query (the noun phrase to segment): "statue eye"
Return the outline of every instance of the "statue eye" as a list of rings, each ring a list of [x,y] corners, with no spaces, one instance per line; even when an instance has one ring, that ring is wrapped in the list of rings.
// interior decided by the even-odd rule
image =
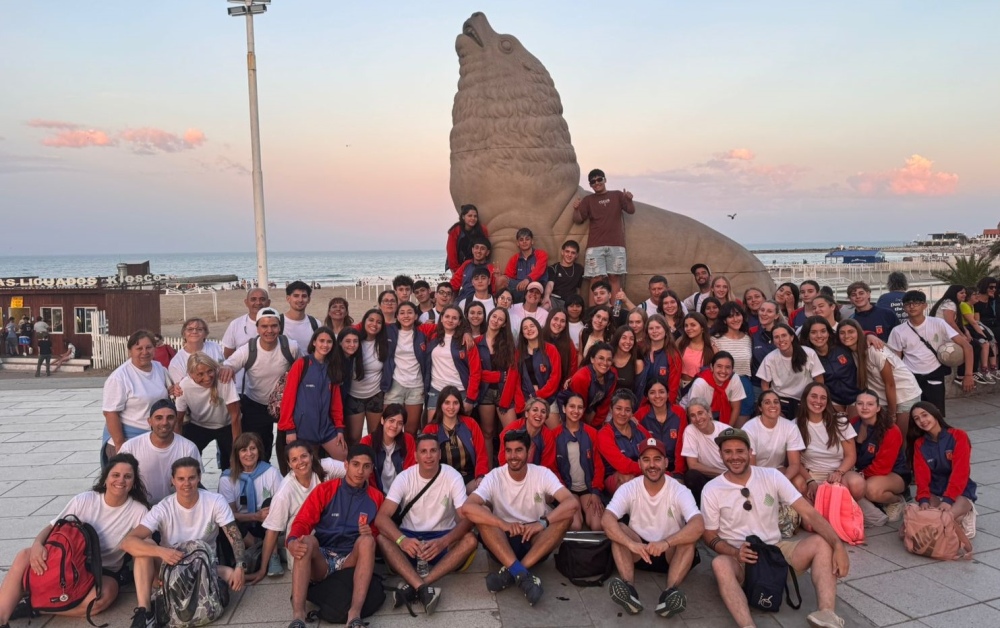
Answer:
[[[502,52],[509,54],[514,51],[514,44],[509,38],[504,38],[499,41],[499,46]]]

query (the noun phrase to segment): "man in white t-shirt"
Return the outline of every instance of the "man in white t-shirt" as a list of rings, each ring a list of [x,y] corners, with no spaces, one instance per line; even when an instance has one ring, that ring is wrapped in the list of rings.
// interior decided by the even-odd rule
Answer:
[[[503,442],[507,463],[488,473],[460,510],[461,516],[477,525],[482,544],[502,567],[498,572],[486,576],[487,590],[496,593],[517,583],[532,606],[539,601],[543,593],[540,579],[528,570],[546,558],[561,542],[580,507],[578,500],[549,469],[528,463],[528,451],[531,445],[530,437],[525,430],[511,430],[505,434]],[[559,505],[549,512],[548,503],[554,499]]]
[[[243,588],[246,567],[243,540],[231,509],[222,496],[199,488],[201,477],[200,463],[194,458],[183,458],[172,463],[171,479],[175,492],[153,507],[141,522],[122,542],[122,548],[134,558],[134,576],[137,600],[136,613],[132,623],[133,628],[155,628],[157,624],[150,600],[153,582],[162,562],[175,566],[185,555],[175,548],[186,541],[201,540],[214,549],[218,531],[222,530],[232,546],[235,558],[235,568],[219,565],[217,571],[219,577],[225,580],[234,592]],[[160,544],[156,543],[151,537],[157,530],[160,534]]]
[[[745,576],[745,564],[757,562],[757,555],[746,540],[750,536],[757,536],[766,544],[777,546],[790,566],[800,573],[810,568],[819,608],[807,617],[809,625],[815,628],[842,628],[844,622],[835,612],[837,578],[847,577],[849,569],[849,558],[843,544],[831,526],[802,496],[778,469],[750,466],[750,439],[744,431],[729,427],[715,439],[727,471],[704,486],[702,505],[705,527],[703,539],[707,546],[718,554],[711,563],[723,601],[738,626],[755,626],[748,601],[742,589]],[[782,540],[778,524],[778,513],[781,506],[791,506],[815,532],[793,540]],[[766,606],[759,600],[753,600],[754,606]]]
[[[643,475],[619,486],[602,517],[602,525],[607,536],[612,542],[612,551],[619,576],[611,579],[607,588],[612,599],[630,614],[638,614],[643,608],[634,585],[635,568],[667,574],[666,584],[655,611],[658,616],[669,618],[683,612],[687,604],[686,596],[677,587],[700,558],[695,547],[704,530],[704,521],[690,490],[666,474],[667,462],[665,444],[654,438],[648,438],[639,448],[639,464]],[[627,525],[620,520],[627,514],[630,518]]]
[[[127,440],[118,452],[132,454],[139,462],[140,476],[150,500],[154,505],[170,494],[172,488],[171,481],[171,469],[174,462],[180,459],[188,457],[200,460],[200,453],[196,445],[188,439],[176,433],[177,411],[173,402],[168,399],[162,399],[152,404],[148,421],[151,432]]]
[[[703,300],[711,295],[711,289],[712,281],[711,272],[708,266],[702,263],[696,263],[691,267],[690,271],[698,288],[698,292],[693,293],[682,302],[683,307],[688,311],[695,312],[699,312],[700,305]]]
[[[394,609],[405,603],[408,607],[418,598],[428,615],[434,612],[441,592],[440,588],[430,585],[470,562],[479,542],[471,532],[472,523],[458,516],[458,510],[466,501],[465,485],[460,473],[450,466],[441,464],[441,451],[435,434],[423,433],[416,437],[416,464],[400,473],[393,482],[376,518],[376,524],[381,533],[377,540],[378,546],[387,563],[404,581],[394,592]],[[423,575],[415,568],[417,564],[430,570]],[[399,524],[393,518],[404,514]]]
[[[256,322],[257,314],[262,309],[270,306],[270,299],[267,291],[261,288],[254,288],[248,291],[243,303],[247,306],[248,313],[237,318],[230,322],[222,338],[223,356],[228,359],[236,349],[244,345],[252,338],[257,337]],[[236,384],[237,390],[242,390],[242,372],[237,372],[236,377]]]
[[[464,314],[466,310],[466,305],[472,301],[478,302],[482,304],[486,311],[486,317],[488,317],[491,311],[496,307],[492,296],[490,292],[490,274],[488,269],[484,267],[478,267],[473,271],[472,278],[472,284],[475,291],[473,295],[460,301],[458,305]]]
[[[289,308],[279,319],[279,333],[294,341],[303,349],[308,347],[314,331],[320,326],[320,322],[315,318],[305,313],[311,299],[312,288],[305,282],[298,280],[289,283],[285,290],[286,298]]]
[[[913,374],[922,391],[921,400],[931,402],[944,414],[945,410],[945,379],[948,370],[937,359],[936,350],[949,339],[960,346],[964,353],[964,375],[961,379],[963,390],[969,393],[974,387],[973,348],[967,339],[941,319],[924,315],[927,301],[923,291],[909,290],[902,297],[903,307],[908,316],[907,321],[892,329],[886,346],[902,357],[903,362]]]
[[[683,433],[683,444],[681,454],[685,459],[687,466],[684,476],[685,484],[691,491],[696,501],[700,506],[702,489],[708,481],[726,470],[714,440],[727,426],[712,419],[710,402],[703,398],[696,398],[689,400],[687,411],[688,424]]]
[[[227,358],[219,373],[220,382],[229,382],[237,371],[244,370],[244,383],[241,392],[242,432],[255,432],[259,434],[264,446],[260,459],[270,462],[274,443],[274,419],[269,413],[267,407],[270,395],[279,379],[299,355],[299,344],[280,334],[280,316],[276,310],[270,307],[261,309],[257,314],[256,325],[258,336],[239,348]],[[283,465],[283,445],[277,453]]]

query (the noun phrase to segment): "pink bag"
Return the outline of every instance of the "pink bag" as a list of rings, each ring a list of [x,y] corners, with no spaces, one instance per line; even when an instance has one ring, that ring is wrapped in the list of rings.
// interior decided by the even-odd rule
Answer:
[[[960,542],[953,517],[949,514],[935,508],[921,510],[917,504],[910,503],[905,507],[903,518],[903,524],[899,532],[903,540],[906,550],[912,553],[940,560],[954,560],[960,557]]]
[[[848,489],[842,485],[823,482],[817,489],[814,507],[832,526],[841,540],[851,545],[859,545],[865,543],[864,515],[859,505],[855,502]]]

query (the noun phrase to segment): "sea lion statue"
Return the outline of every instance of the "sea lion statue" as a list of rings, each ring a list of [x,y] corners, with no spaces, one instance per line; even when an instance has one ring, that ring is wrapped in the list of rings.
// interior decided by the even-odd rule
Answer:
[[[456,208],[469,203],[477,205],[481,223],[487,227],[492,242],[494,263],[502,266],[516,251],[515,230],[526,226],[534,232],[535,246],[548,252],[553,263],[564,240],[572,237],[581,243],[581,264],[589,225],[572,224],[573,200],[588,193],[579,186],[580,171],[558,92],[547,70],[515,37],[495,32],[483,13],[475,13],[465,22],[455,44],[461,70],[452,113],[450,193]],[[627,291],[634,303],[647,298],[648,277],[659,273],[667,277],[671,287],[684,298],[696,290],[689,268],[696,262],[706,263],[715,275],[725,275],[732,283],[734,295],[741,296],[744,289],[757,286],[770,296],[774,289],[773,281],[761,262],[741,245],[691,218],[636,201],[636,214],[626,217]]]

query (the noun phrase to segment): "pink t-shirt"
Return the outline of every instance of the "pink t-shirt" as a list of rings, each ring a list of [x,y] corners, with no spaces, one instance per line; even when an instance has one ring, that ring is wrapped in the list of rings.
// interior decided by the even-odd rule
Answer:
[[[703,351],[689,347],[684,350],[682,357],[682,375],[688,378],[692,378],[696,377],[702,368]]]

